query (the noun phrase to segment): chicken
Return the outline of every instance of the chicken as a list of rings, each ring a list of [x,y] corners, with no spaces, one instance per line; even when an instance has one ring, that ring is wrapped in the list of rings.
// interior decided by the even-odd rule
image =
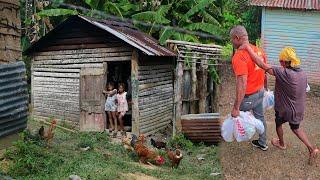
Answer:
[[[124,136],[122,139],[122,141],[123,147],[129,151],[134,151],[134,149],[131,144],[132,139],[129,138]]]
[[[138,156],[139,158],[139,162],[142,163],[146,163],[150,161],[156,161],[154,162],[158,165],[160,165],[164,164],[165,161],[163,157],[158,154],[158,153],[144,145],[144,136],[145,135],[141,134],[136,142],[132,141],[133,142],[132,144],[134,148],[134,150]],[[135,139],[134,136],[133,139]]]
[[[173,169],[174,167],[177,168],[179,166],[180,162],[183,158],[183,156],[181,150],[177,149],[176,148],[175,152],[170,150],[171,149],[166,148],[167,155],[171,162],[171,165]]]
[[[158,149],[166,148],[166,143],[161,141],[156,141],[152,138],[150,139],[151,143],[152,146],[157,148]]]
[[[55,119],[51,122],[51,123],[49,128],[46,130],[45,131],[44,126],[40,126],[42,127],[40,128],[38,133],[40,134],[38,135],[48,143],[51,143],[49,142],[53,139],[54,135],[54,130],[56,126],[57,122]]]

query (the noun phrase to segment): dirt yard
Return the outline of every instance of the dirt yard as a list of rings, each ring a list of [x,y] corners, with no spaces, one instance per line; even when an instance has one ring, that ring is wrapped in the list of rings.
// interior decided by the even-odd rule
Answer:
[[[296,179],[320,179],[320,158],[319,155],[315,163],[318,165],[310,166],[307,163],[307,158],[308,152],[304,145],[297,138],[291,131],[288,124],[284,124],[285,141],[288,147],[287,150],[282,151],[272,146],[270,142],[271,138],[276,137],[274,118],[274,112],[273,109],[266,112],[265,117],[266,118],[268,127],[267,132],[269,144],[269,149],[265,152],[251,146],[250,142],[238,143],[237,142],[229,143],[221,143],[220,154],[221,165],[223,170],[223,175],[225,179]],[[320,110],[319,106],[320,102],[320,97],[313,94],[308,94],[304,123],[303,121],[302,126],[306,131],[312,143],[316,143],[320,147]],[[223,78],[223,90],[221,90],[219,105],[220,111],[223,117],[230,113],[234,99],[235,92],[235,88],[234,84],[235,80],[232,76]]]

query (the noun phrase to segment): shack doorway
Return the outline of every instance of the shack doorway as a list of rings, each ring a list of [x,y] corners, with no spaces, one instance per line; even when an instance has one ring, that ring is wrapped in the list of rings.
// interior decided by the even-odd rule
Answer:
[[[118,90],[120,82],[121,84],[122,82],[125,86],[125,90],[127,93],[128,110],[123,118],[124,123],[124,127],[126,131],[131,132],[132,130],[132,119],[131,96],[132,92],[131,83],[131,61],[125,61],[123,62],[108,62],[107,81],[106,83],[111,82],[115,83],[114,84],[116,89]],[[109,123],[108,119],[106,119],[107,124],[107,128],[109,128]],[[107,116],[106,114],[106,118],[109,118]],[[118,123],[118,128],[119,126],[119,121]]]

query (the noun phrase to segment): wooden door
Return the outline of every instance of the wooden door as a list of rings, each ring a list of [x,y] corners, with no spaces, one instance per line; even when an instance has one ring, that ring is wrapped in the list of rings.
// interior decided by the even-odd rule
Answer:
[[[82,68],[80,74],[80,131],[103,131],[106,125],[105,122],[105,117],[104,106],[105,98],[102,92],[105,86],[106,80],[106,63],[103,67],[99,68]]]

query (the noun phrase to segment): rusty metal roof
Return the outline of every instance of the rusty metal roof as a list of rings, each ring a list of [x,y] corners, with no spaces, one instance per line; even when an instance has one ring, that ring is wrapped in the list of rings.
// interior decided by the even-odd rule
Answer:
[[[313,10],[320,10],[320,4],[319,0],[251,0],[250,4],[256,6],[269,7],[273,7],[290,9],[294,9]]]
[[[114,21],[95,19],[95,18],[80,16],[71,16],[64,22],[51,31],[46,35],[36,42],[23,53],[28,54],[32,52],[37,51],[37,46],[38,48],[41,43],[45,43],[49,36],[54,38],[54,34],[62,27],[70,23],[78,21],[84,21],[89,23],[113,35],[122,40],[126,43],[140,50],[146,54],[152,56],[169,56],[171,57],[176,56],[174,52],[167,48],[160,45],[158,41],[152,37],[147,34],[142,32],[135,28],[132,24]]]

